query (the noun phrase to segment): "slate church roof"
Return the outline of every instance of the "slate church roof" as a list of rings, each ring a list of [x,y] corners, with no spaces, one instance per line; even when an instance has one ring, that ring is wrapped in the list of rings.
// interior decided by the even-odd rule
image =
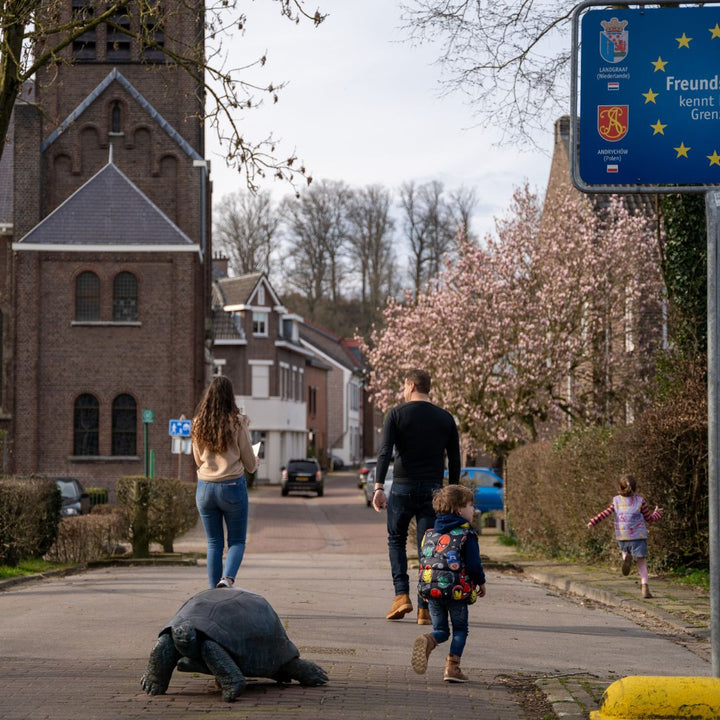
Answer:
[[[13,244],[13,249],[81,249],[89,246],[97,250],[110,250],[125,246],[134,250],[146,249],[157,250],[195,250],[199,247],[179,228],[110,160],[106,165],[22,238]]]

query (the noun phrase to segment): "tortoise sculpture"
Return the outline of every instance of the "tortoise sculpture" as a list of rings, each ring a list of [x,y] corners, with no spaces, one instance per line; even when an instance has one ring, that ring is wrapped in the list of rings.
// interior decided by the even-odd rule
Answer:
[[[279,618],[269,603],[260,595],[238,588],[216,588],[203,591],[188,599],[160,632],[141,682],[143,689],[150,695],[165,694],[175,667],[182,671],[207,673],[213,675],[221,689],[224,701],[233,702],[246,686],[246,677],[267,677],[284,684],[296,679],[301,685],[312,686],[324,684],[328,679],[326,672],[314,663],[300,659],[298,650],[288,637]]]

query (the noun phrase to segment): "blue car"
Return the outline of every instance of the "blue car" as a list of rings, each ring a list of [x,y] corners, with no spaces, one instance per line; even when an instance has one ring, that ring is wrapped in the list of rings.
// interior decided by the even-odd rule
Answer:
[[[476,510],[480,513],[504,509],[504,483],[502,478],[488,467],[461,467],[460,482],[473,488],[473,504]],[[447,477],[447,470],[445,476]]]

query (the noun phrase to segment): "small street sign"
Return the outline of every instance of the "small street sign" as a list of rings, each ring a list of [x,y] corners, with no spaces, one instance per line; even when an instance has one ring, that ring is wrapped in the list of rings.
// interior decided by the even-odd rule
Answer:
[[[191,434],[191,429],[192,421],[189,419],[171,419],[169,422],[169,435],[172,437],[189,437]]]
[[[142,409],[142,423],[154,423],[154,411],[150,409]]]
[[[173,436],[171,440],[171,454],[192,454],[192,444],[189,437]]]

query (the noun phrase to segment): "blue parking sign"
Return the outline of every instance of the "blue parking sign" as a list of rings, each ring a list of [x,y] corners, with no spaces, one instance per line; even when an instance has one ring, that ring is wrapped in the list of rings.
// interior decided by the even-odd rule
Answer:
[[[582,16],[581,27],[579,176],[586,185],[630,184],[635,185],[669,184],[699,185],[720,183],[720,6],[708,5],[701,7],[675,7],[671,6],[590,10]]]

